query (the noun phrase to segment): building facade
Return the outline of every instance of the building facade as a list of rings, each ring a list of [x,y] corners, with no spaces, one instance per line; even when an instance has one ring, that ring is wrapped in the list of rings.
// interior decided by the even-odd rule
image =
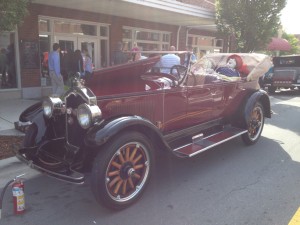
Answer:
[[[24,19],[24,23],[13,32],[0,34],[0,47],[7,59],[6,72],[2,72],[1,79],[0,98],[38,98],[49,95],[51,91],[47,67],[48,52],[52,50],[52,44],[56,42],[60,44],[62,53],[62,58],[70,52],[77,50],[87,49],[92,59],[95,68],[103,68],[111,65],[111,56],[116,47],[118,42],[122,42],[125,50],[130,50],[135,43],[144,50],[167,50],[171,44],[179,50],[185,50],[186,45],[192,45],[195,53],[200,57],[204,54],[214,52],[225,52],[227,48],[225,40],[216,36],[214,0],[111,0],[107,1],[91,0],[82,1],[78,0],[69,1],[51,0],[33,0],[29,7],[29,15]]]

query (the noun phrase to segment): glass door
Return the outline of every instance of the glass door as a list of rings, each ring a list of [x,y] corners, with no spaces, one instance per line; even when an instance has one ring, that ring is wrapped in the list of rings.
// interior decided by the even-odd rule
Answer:
[[[87,50],[92,60],[92,61],[94,68],[100,68],[101,63],[99,59],[99,52],[100,52],[98,43],[98,39],[90,38],[78,37],[78,49],[82,50],[85,49]],[[83,60],[85,60],[84,58]]]

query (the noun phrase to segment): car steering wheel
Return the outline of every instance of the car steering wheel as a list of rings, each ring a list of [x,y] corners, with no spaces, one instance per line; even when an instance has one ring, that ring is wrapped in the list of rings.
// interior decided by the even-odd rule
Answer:
[[[179,81],[181,81],[185,74],[186,73],[187,67],[186,67],[182,65],[176,65],[172,66],[170,70],[170,74],[174,76]]]

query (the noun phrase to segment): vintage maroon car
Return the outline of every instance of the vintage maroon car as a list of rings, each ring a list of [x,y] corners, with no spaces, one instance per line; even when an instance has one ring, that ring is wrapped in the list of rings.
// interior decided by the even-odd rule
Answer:
[[[272,94],[277,90],[284,89],[289,89],[293,90],[297,88],[300,90],[300,55],[285,55],[287,56],[282,56],[274,57],[273,60],[274,68],[273,66],[273,71],[274,72],[269,75],[265,75],[263,80],[264,84],[264,86],[268,88],[268,92]]]
[[[243,64],[239,69],[244,68],[240,77],[231,77],[215,72],[218,68],[226,66],[227,59],[231,54],[212,54],[204,57],[195,64],[188,67],[177,65],[170,68],[170,73],[161,73],[158,67],[160,55],[142,60],[95,71],[92,77],[84,85],[82,80],[75,77],[73,81],[73,85],[66,93],[63,98],[49,97],[25,110],[20,116],[20,121],[32,123],[26,131],[24,142],[24,147],[18,150],[17,157],[28,163],[31,167],[46,173],[53,177],[73,183],[81,183],[90,180],[92,190],[97,200],[107,207],[118,209],[126,207],[138,199],[143,192],[149,180],[154,165],[155,153],[165,151],[174,156],[184,158],[192,157],[228,140],[240,136],[247,145],[255,144],[260,137],[263,129],[265,117],[271,118],[270,100],[265,91],[259,89],[258,78],[268,70],[267,56],[260,54],[237,54]]]

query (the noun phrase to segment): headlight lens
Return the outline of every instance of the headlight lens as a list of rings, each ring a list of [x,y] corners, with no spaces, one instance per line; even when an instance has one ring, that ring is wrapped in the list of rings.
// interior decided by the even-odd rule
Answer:
[[[43,107],[44,115],[49,118],[52,117],[53,113],[56,112],[61,112],[61,111],[63,107],[63,103],[61,99],[56,97],[47,97],[43,102]]]
[[[83,129],[87,129],[88,128],[94,123],[98,120],[100,119],[102,114],[100,109],[97,105],[93,105],[91,106],[85,103],[79,106],[77,112],[77,118],[80,125]]]

